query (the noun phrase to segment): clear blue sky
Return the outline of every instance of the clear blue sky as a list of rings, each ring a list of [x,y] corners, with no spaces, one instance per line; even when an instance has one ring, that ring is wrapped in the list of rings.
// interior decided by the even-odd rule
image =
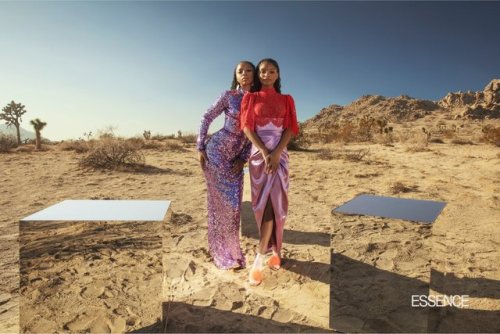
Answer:
[[[317,114],[322,108],[334,103],[344,105],[365,94],[392,96],[407,94],[416,98],[438,100],[450,91],[482,90],[491,79],[500,77],[500,25],[500,2],[224,2],[0,2],[0,104],[2,108],[12,100],[23,103],[28,111],[21,126],[29,130],[29,120],[37,117],[48,123],[42,135],[53,140],[79,137],[85,132],[115,125],[117,134],[128,136],[140,134],[147,129],[155,133],[196,132],[202,114],[223,90],[229,87],[234,66],[240,60],[247,59],[256,63],[262,58],[273,57],[280,63],[282,78],[282,91],[295,97],[299,120],[303,121]],[[222,123],[221,118],[209,131],[216,131]]]

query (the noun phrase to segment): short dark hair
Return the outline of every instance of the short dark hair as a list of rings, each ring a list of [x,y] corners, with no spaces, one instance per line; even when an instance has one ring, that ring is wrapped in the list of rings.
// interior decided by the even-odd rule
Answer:
[[[276,60],[275,60],[271,58],[265,58],[261,60],[260,60],[258,64],[257,65],[257,71],[258,72],[261,64],[265,63],[269,63],[275,67],[277,67],[276,68],[278,72],[278,79],[275,81],[274,86],[275,90],[279,93],[281,93],[281,79],[279,66]],[[260,91],[262,87],[258,73],[257,74],[256,77],[256,81],[255,85],[256,91]]]
[[[234,69],[233,74],[233,78],[231,86],[231,88],[229,89],[233,90],[237,88],[238,84],[238,82],[236,76],[236,71],[239,65],[242,64],[246,64],[252,67],[253,71],[254,80],[250,91],[252,92],[256,91],[255,88],[256,81],[257,77],[257,73],[255,65],[252,62],[244,60],[239,62],[238,62]]]

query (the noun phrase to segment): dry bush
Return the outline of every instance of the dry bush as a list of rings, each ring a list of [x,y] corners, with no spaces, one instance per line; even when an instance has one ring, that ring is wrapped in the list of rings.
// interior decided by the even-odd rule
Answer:
[[[117,169],[123,167],[129,167],[135,165],[143,165],[145,161],[144,155],[140,151],[140,147],[135,143],[121,139],[112,137],[106,137],[97,142],[87,155],[80,159],[80,166],[101,169]]]
[[[335,155],[333,150],[329,149],[320,149],[317,153],[316,158],[322,160],[331,160],[336,158],[337,156]]]
[[[14,149],[13,151],[17,153],[19,152],[26,153],[31,153],[36,151],[36,150],[34,145],[21,145]],[[37,151],[46,151],[49,149],[44,148],[40,150]]]
[[[165,147],[164,146],[161,142],[154,140],[151,139],[147,140],[142,139],[144,138],[136,137],[131,137],[133,138],[128,138],[124,140],[129,143],[133,146],[138,148],[139,149],[146,149],[161,150]]]
[[[481,137],[481,141],[488,143],[490,143],[496,146],[500,146],[500,125],[499,127],[495,127],[492,125],[488,125],[482,128],[483,136]]]
[[[68,141],[62,141],[59,145],[60,149],[64,151],[74,151],[77,153],[84,153],[89,151],[94,145],[95,141],[93,140],[88,141],[82,140],[72,140]]]
[[[182,143],[185,144],[196,144],[197,142],[198,135],[196,134],[180,134],[177,139]]]
[[[405,128],[399,131],[398,131],[396,136],[399,142],[406,143],[412,141],[414,141],[415,137],[416,137],[414,132],[413,132],[409,129],[408,129]]]
[[[464,139],[458,138],[456,138],[451,141],[452,144],[463,145],[474,145],[474,143],[472,141]]]
[[[142,147],[143,149],[147,149],[160,150],[164,149],[164,145],[161,142],[153,140],[148,140],[143,142]]]
[[[135,147],[140,148],[144,148],[145,140],[139,137],[133,137],[125,139],[125,141]]]
[[[2,133],[0,133],[0,153],[6,153],[17,147],[17,140],[14,136],[10,135],[6,135]]]
[[[369,153],[369,149],[349,150],[340,150],[322,149],[317,152],[316,158],[321,160],[325,160],[342,159],[354,162],[358,162],[363,160]]]
[[[288,143],[287,148],[290,151],[303,151],[307,149],[309,147],[310,143],[310,139],[304,134],[302,130],[299,130],[299,134],[296,136],[291,138],[290,142]]]
[[[326,144],[334,141],[337,140],[338,136],[338,132],[334,130],[330,130],[330,131],[321,133],[316,135],[315,137],[311,136],[310,135],[311,140],[317,142]]]
[[[320,142],[325,143],[329,143],[335,141],[346,143],[353,142],[369,142],[373,141],[375,135],[377,135],[377,140],[381,140],[385,142],[393,142],[393,127],[387,127],[387,121],[384,119],[376,119],[372,117],[365,116],[355,121],[348,120],[331,125],[328,129],[324,128],[320,129],[320,132],[318,136]],[[386,137],[382,137],[384,134]]]
[[[175,135],[174,134],[168,135],[163,135],[157,134],[155,135],[154,135],[150,138],[153,140],[163,141],[169,139],[175,139]]]
[[[455,137],[456,135],[456,130],[452,129],[443,129],[445,130],[441,130],[440,133],[444,138],[451,139]]]
[[[403,131],[400,137],[405,139],[404,141],[408,146],[406,149],[407,152],[422,152],[429,151],[428,145],[430,138],[430,134],[424,127],[420,131],[408,129],[405,135]]]
[[[444,141],[440,138],[432,138],[429,142],[431,143],[444,144]]]
[[[411,153],[420,152],[427,152],[431,150],[424,144],[420,143],[415,143],[406,148],[406,152],[413,152]]]
[[[345,159],[350,161],[357,162],[361,161],[369,154],[370,150],[368,149],[361,149],[359,150],[354,150],[346,151],[345,155]]]
[[[346,122],[340,126],[338,134],[336,139],[345,143],[352,142],[356,141],[357,135],[357,128],[352,122],[348,121]]]
[[[395,182],[390,188],[393,194],[406,193],[410,192],[415,191],[418,189],[418,186],[407,186],[403,184],[404,183],[397,181],[399,182]]]
[[[386,130],[388,131],[381,134],[376,134],[374,138],[374,142],[376,143],[383,144],[388,145],[386,144],[391,144],[395,142],[395,138],[391,129],[390,131]]]
[[[164,146],[163,146],[165,150],[172,151],[177,151],[182,152],[186,151],[186,150],[183,145],[181,145],[178,141],[174,139],[170,139],[165,142]]]
[[[375,119],[372,117],[364,116],[358,120],[358,125],[356,131],[356,139],[363,142],[370,141],[372,140],[373,136],[374,127],[376,123]]]

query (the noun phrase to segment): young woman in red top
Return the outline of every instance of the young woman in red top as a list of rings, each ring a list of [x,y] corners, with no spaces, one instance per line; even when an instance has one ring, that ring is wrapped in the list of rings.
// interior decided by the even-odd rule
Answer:
[[[258,74],[257,87],[258,91],[254,93],[248,93],[242,98],[240,127],[253,144],[249,161],[249,169],[251,184],[252,206],[260,234],[260,240],[257,254],[249,275],[249,282],[253,285],[259,285],[263,278],[262,272],[266,253],[272,250],[272,255],[267,263],[270,268],[276,270],[280,268],[281,262],[281,250],[284,226],[288,210],[288,192],[289,178],[287,145],[293,135],[297,135],[299,130],[293,97],[281,94],[281,89],[279,66],[275,60],[267,58],[260,61],[257,66]]]

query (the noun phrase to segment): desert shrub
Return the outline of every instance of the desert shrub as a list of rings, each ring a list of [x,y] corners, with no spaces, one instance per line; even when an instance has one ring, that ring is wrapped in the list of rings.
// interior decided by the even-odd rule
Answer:
[[[128,138],[124,140],[127,142],[138,149],[152,149],[161,150],[163,147],[162,143],[159,142],[154,140],[144,140],[143,138],[137,137],[131,137],[133,138]]]
[[[321,149],[317,152],[316,157],[317,159],[324,160],[331,160],[337,157],[331,149]]]
[[[482,128],[483,135],[481,139],[481,141],[488,143],[490,143],[496,146],[500,146],[500,125],[499,127],[495,127],[491,125],[486,126]]]
[[[395,182],[390,188],[393,194],[406,193],[410,192],[415,191],[417,190],[418,186],[407,186],[403,184],[404,183],[397,181],[399,182]]]
[[[35,146],[33,145],[21,145],[14,149],[13,148],[13,152],[19,153],[18,152],[26,153],[30,153],[35,152]],[[43,151],[45,151],[48,149],[44,148]]]
[[[186,151],[186,150],[183,145],[182,145],[176,140],[175,140],[169,139],[171,140],[167,140],[164,145],[164,149],[168,150],[169,151]]]
[[[5,153],[17,147],[17,138],[11,135],[6,135],[2,133],[0,133],[0,153]]]
[[[125,141],[135,147],[139,148],[143,148],[145,143],[145,140],[139,137],[133,137],[125,139]]]
[[[88,141],[82,140],[71,140],[69,141],[65,141],[61,142],[59,146],[61,150],[66,151],[74,151],[77,153],[83,153],[87,152],[92,148],[94,144],[93,140]]]
[[[128,167],[132,165],[144,164],[145,160],[144,155],[140,151],[140,147],[135,143],[121,139],[112,137],[106,137],[103,139],[99,140],[89,152],[88,154],[81,158],[79,163],[83,167],[87,167],[99,169],[116,169],[122,167]]]
[[[179,141],[184,144],[196,144],[198,136],[197,134],[181,134],[178,138]]]
[[[361,141],[371,141],[373,137],[373,130],[376,123],[374,118],[372,117],[364,116],[358,120],[358,125],[356,131],[356,135],[358,140]]]
[[[340,150],[322,149],[317,152],[316,157],[318,159],[323,160],[342,159],[354,162],[358,162],[363,160],[369,153],[369,149],[349,150]]]
[[[434,138],[432,139],[428,142],[433,143],[444,144],[444,141],[440,138]]]
[[[441,135],[445,138],[450,139],[454,138],[456,134],[456,130],[452,129],[445,129],[441,131]]]
[[[369,153],[370,152],[369,149],[361,149],[359,150],[352,150],[346,151],[345,155],[345,159],[351,161],[357,162],[363,160]]]
[[[306,150],[309,145],[310,145],[310,141],[308,137],[306,136],[302,130],[300,130],[297,136],[291,138],[291,139],[287,146],[287,149],[291,151],[301,151]]]
[[[156,140],[161,141],[169,139],[174,139],[176,138],[175,134],[167,135],[163,135],[158,134],[151,136],[151,138],[152,140]]]
[[[347,121],[340,126],[338,134],[337,140],[344,142],[344,143],[353,142],[356,140],[357,136],[356,127],[352,122],[348,121]]]
[[[474,145],[474,143],[472,141],[459,138],[456,138],[451,141],[452,144],[461,145]]]
[[[380,130],[382,132],[377,133],[374,138],[374,142],[384,144],[386,145],[394,143],[395,139],[394,133],[393,131],[393,127],[385,127]]]
[[[428,144],[431,138],[432,134],[430,130],[428,130],[424,127],[423,126],[422,131],[425,135],[425,146],[428,146]]]
[[[148,140],[143,142],[142,147],[144,149],[148,149],[161,150],[165,147],[164,146],[161,142],[152,140]]]

